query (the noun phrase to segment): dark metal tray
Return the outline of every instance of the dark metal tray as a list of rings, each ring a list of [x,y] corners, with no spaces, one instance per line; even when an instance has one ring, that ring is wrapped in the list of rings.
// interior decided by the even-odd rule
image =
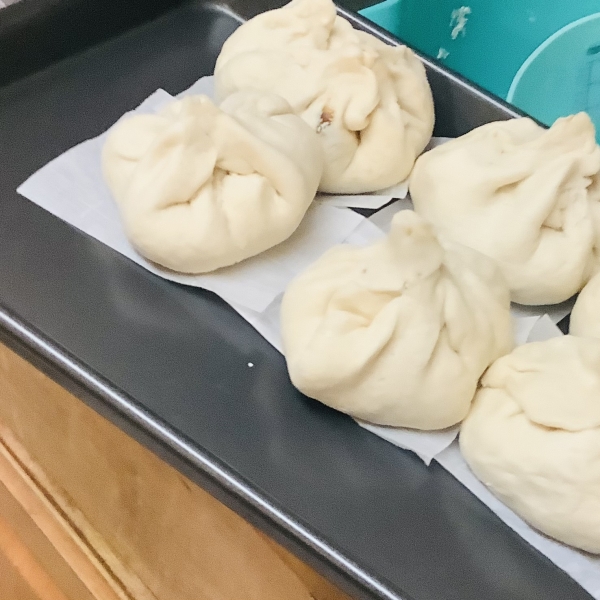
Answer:
[[[427,469],[420,460],[359,428],[350,419],[301,396],[289,383],[283,358],[224,303],[212,294],[162,281],[105,246],[65,224],[16,194],[15,188],[36,169],[73,145],[100,132],[159,87],[176,94],[201,76],[210,74],[222,43],[241,21],[276,5],[270,0],[226,0],[221,4],[167,0],[24,0],[0,12],[0,338],[118,425],[256,525],[266,531],[357,598],[401,598],[405,600],[582,600],[591,598],[568,577],[516,535],[436,463]],[[481,123],[515,114],[506,105],[426,60],[437,106],[437,135],[458,135]],[[393,42],[394,38],[351,13],[343,13],[357,25]]]

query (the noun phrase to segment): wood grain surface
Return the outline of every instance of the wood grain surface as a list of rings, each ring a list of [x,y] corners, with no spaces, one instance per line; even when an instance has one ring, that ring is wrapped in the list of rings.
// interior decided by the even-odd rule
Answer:
[[[9,463],[31,494],[26,493],[13,481],[13,495],[21,500],[25,512],[35,512],[43,505],[48,514],[36,526],[49,532],[53,521],[64,535],[44,534],[55,543],[79,581],[92,597],[106,600],[267,600],[350,600],[347,596],[313,570],[114,426],[6,347],[0,345],[0,468],[0,482],[7,478]],[[62,586],[67,599],[88,600],[86,596]]]

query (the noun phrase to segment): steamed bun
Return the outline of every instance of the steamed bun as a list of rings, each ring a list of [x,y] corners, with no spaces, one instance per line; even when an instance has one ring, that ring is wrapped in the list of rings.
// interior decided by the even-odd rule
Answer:
[[[600,264],[600,149],[596,143],[594,126],[585,113],[560,119],[547,131],[528,118],[486,124],[459,138],[423,154],[417,161],[410,180],[410,192],[416,211],[432,222],[438,231],[450,239],[474,248],[496,260],[507,279],[514,302],[525,304],[550,304],[564,301],[580,290]]]
[[[468,248],[452,244],[442,246],[427,223],[412,211],[401,211],[394,218],[389,236],[380,242],[363,248],[345,245],[333,248],[290,284],[283,297],[281,318],[284,352],[292,382],[303,393],[341,411],[373,423],[429,430],[445,428],[458,423],[467,414],[480,377],[489,364],[512,349],[512,332],[507,285],[493,261]]]
[[[460,436],[461,451],[474,473],[497,497],[534,527],[560,541],[593,553],[600,553],[600,340],[567,336],[517,347],[511,354],[501,358],[492,365],[484,376],[470,413],[462,424]]]
[[[586,336],[600,338],[600,273],[591,279],[589,283],[585,286],[577,299],[570,318],[570,333],[579,336]]]
[[[424,150],[432,134],[434,119],[433,101],[423,65],[409,48],[388,46],[369,34],[353,29],[349,22],[336,15],[336,8],[332,0],[295,0],[282,8],[260,14],[238,28],[225,43],[216,63],[215,78],[217,98],[222,99],[241,88],[273,92],[285,98],[319,136],[325,149],[325,168],[320,187],[321,191],[337,193],[358,193],[379,190],[407,179],[417,156]]]
[[[134,247],[146,258],[172,270],[188,273],[203,273],[236,263],[266,250],[285,240],[296,230],[315,195],[323,168],[323,153],[317,136],[300,118],[293,114],[288,103],[280,97],[247,92],[232,95],[218,108],[205,96],[190,97],[174,102],[159,114],[136,116],[123,120],[112,129],[103,150],[103,169],[105,178],[119,208],[126,233]]]

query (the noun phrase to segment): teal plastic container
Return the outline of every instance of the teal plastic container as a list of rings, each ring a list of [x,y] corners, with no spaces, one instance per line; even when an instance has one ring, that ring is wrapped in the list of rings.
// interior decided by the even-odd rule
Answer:
[[[462,5],[452,0],[388,0],[361,11],[363,15],[424,53],[438,60],[481,86],[548,124],[560,116],[586,110],[593,119],[600,135],[600,0],[466,0]]]

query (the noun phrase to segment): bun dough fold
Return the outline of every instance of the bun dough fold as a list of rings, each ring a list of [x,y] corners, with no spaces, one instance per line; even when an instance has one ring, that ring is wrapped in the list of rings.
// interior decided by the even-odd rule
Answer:
[[[215,70],[217,98],[222,99],[239,90],[250,89],[277,93],[285,98],[319,136],[325,149],[325,168],[320,187],[321,191],[337,193],[358,193],[379,190],[401,182],[407,178],[417,157],[424,149],[432,135],[434,120],[433,100],[422,63],[408,48],[388,46],[367,33],[353,29],[349,22],[336,15],[336,8],[332,0],[295,0],[282,8],[260,14],[238,28],[225,43],[218,58]]]
[[[519,346],[511,354],[501,358],[492,365],[484,376],[470,413],[462,424],[460,436],[460,450],[476,476],[504,503],[537,529],[560,541],[593,553],[600,553],[600,340],[570,336]]]
[[[570,319],[570,333],[577,336],[584,336],[594,337],[600,339],[600,273],[593,277],[580,293],[574,306]]]
[[[185,273],[204,273],[233,264],[260,253],[284,241],[295,231],[314,198],[323,169],[323,152],[316,135],[292,110],[286,101],[277,96],[247,92],[232,95],[218,108],[205,96],[190,97],[171,103],[160,114],[136,116],[123,120],[112,129],[103,150],[103,169],[105,178],[119,208],[126,233],[133,246],[146,258],[166,268]]]
[[[596,143],[594,126],[585,112],[559,120],[548,130],[525,118],[487,124],[424,154],[417,161],[410,180],[410,192],[416,211],[432,222],[438,231],[448,238],[476,249],[496,260],[507,279],[514,301],[524,304],[553,304],[566,300],[581,289],[600,265],[600,149]]]
[[[492,361],[511,350],[513,341],[507,285],[493,261],[467,247],[440,244],[427,223],[412,211],[401,211],[394,218],[389,236],[379,243],[365,248],[343,245],[332,249],[290,284],[284,295],[281,314],[284,349],[291,380],[300,391],[332,407],[372,423],[429,430],[445,428],[460,422],[467,414],[480,376]]]

